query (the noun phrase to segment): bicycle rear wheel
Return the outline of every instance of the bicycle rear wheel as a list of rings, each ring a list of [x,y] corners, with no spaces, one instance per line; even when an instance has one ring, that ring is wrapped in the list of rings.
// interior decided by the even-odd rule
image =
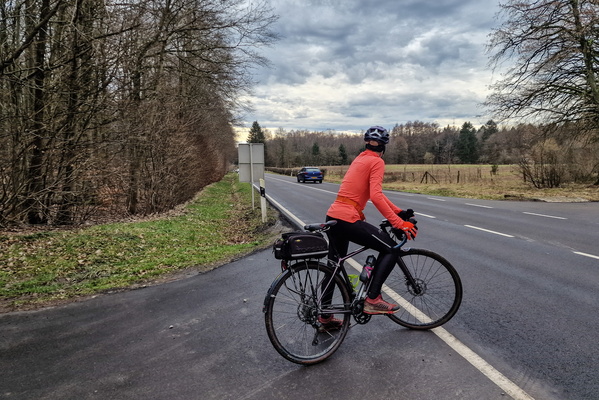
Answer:
[[[348,288],[342,277],[338,274],[333,275],[333,270],[325,265],[314,261],[306,261],[302,260],[292,265],[274,281],[265,299],[264,307],[266,328],[270,341],[278,352],[287,360],[300,364],[306,365],[318,363],[326,359],[336,351],[346,336],[349,326],[351,315],[348,310],[351,302]],[[317,320],[321,316],[332,316],[343,321],[339,329],[327,329]],[[328,304],[322,304],[322,282],[330,282],[324,286],[332,291],[332,301]]]
[[[456,270],[445,258],[431,251],[420,249],[410,249],[402,252],[400,259],[405,265],[416,282],[416,288],[411,285],[399,265],[395,267],[385,283],[384,289],[389,296],[400,305],[401,309],[394,314],[388,315],[393,321],[403,326],[413,329],[429,329],[437,327],[449,321],[456,313],[461,303],[462,297],[462,287],[461,280]]]

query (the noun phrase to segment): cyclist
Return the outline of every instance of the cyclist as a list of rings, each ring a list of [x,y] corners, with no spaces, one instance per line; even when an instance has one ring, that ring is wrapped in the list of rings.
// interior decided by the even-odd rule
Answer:
[[[372,271],[372,280],[364,304],[364,314],[390,314],[396,312],[400,307],[382,299],[381,290],[382,286],[394,267],[398,255],[394,250],[395,242],[377,227],[366,222],[363,211],[369,199],[382,215],[396,228],[402,229],[410,240],[417,236],[417,227],[407,220],[411,216],[392,203],[382,192],[382,186],[385,164],[382,157],[389,140],[389,132],[381,126],[373,126],[364,133],[365,149],[351,164],[343,179],[336,199],[328,210],[326,219],[338,222],[327,231],[330,243],[329,258],[335,261],[347,254],[350,242],[378,251],[379,255]],[[343,322],[332,316],[326,318],[321,316],[320,321],[326,329],[331,329]],[[326,292],[324,298],[328,297]],[[401,214],[406,220],[402,219]]]

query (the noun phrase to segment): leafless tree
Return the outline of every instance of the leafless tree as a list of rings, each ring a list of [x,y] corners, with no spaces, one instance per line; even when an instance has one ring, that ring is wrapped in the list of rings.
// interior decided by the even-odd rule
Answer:
[[[547,137],[557,131],[567,131],[572,135],[589,137],[593,140],[599,140],[599,35],[599,5],[596,0],[510,0],[501,5],[502,25],[492,33],[489,49],[492,54],[491,61],[495,67],[507,61],[507,73],[493,87],[493,92],[488,98],[486,104],[502,119],[518,118],[533,121],[548,128],[541,133]],[[532,152],[538,156],[545,155],[542,160],[521,159],[520,164],[524,167],[533,163],[552,170],[540,175],[547,175],[556,170],[548,161],[545,151]],[[552,187],[562,179],[536,179],[535,182],[548,182]],[[566,152],[568,148],[562,148],[561,152]],[[560,145],[564,146],[566,142],[562,141]]]
[[[599,6],[596,0],[509,0],[501,4],[501,26],[492,32],[489,47],[493,66],[506,66],[507,72],[493,87],[493,92],[485,102],[502,118],[529,118],[544,124],[571,122],[581,122],[584,132],[599,136],[599,90],[598,86],[599,60]]]
[[[118,2],[94,0],[15,0],[0,5],[0,129],[0,225],[10,222],[66,224],[83,220],[91,213],[134,214],[160,211],[187,200],[203,186],[222,177],[235,155],[233,124],[247,105],[238,100],[252,87],[251,66],[268,63],[259,53],[259,48],[278,39],[269,28],[276,19],[266,1],[248,2],[241,0],[129,0]]]

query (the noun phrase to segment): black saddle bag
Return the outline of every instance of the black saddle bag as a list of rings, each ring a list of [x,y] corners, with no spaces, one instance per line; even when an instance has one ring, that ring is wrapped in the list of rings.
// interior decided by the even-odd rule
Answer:
[[[328,253],[328,243],[321,233],[300,232],[295,232],[283,233],[282,237],[276,240],[273,246],[273,251],[276,259],[285,260],[297,259],[316,258],[326,257]]]

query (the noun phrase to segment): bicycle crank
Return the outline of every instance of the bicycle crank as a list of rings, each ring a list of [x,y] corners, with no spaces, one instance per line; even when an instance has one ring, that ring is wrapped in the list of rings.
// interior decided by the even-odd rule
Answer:
[[[355,320],[358,324],[365,324],[369,322],[371,318],[371,315],[363,313],[364,307],[364,300],[361,300],[354,304],[354,305],[352,309],[352,314]]]

